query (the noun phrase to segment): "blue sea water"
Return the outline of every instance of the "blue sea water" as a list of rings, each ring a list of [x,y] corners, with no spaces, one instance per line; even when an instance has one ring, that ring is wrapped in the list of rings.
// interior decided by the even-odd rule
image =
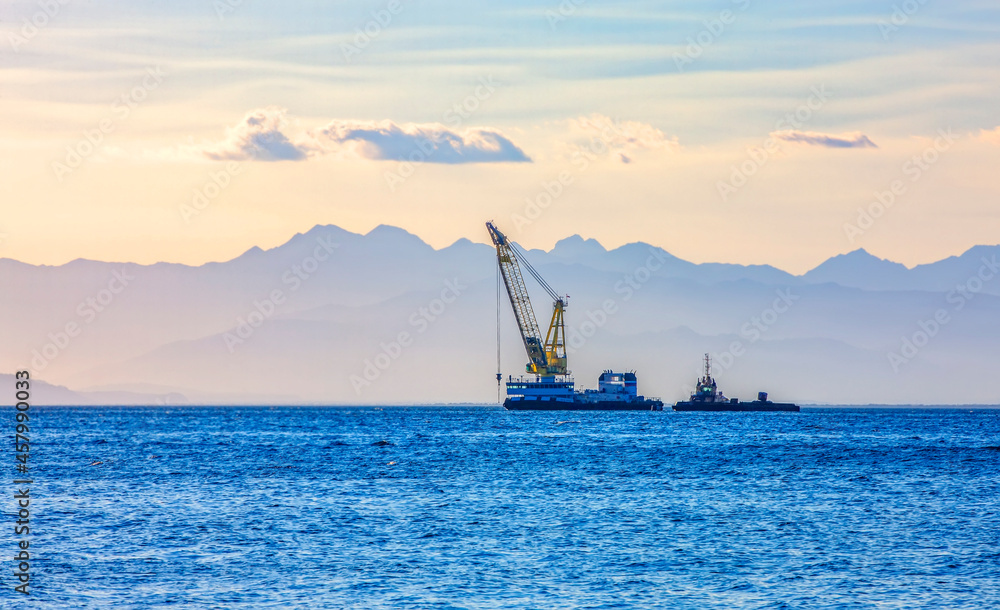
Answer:
[[[365,608],[997,608],[1000,600],[1000,409],[809,409],[797,414],[632,412],[511,412],[488,408],[34,408],[32,412],[32,577],[30,603],[12,590],[14,539],[5,534],[2,607]],[[14,503],[6,491],[4,532],[12,530]]]

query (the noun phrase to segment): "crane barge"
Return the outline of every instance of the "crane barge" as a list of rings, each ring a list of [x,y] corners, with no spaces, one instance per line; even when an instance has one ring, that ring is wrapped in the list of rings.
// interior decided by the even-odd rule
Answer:
[[[565,321],[564,314],[568,304],[568,297],[559,295],[541,276],[514,244],[490,221],[486,226],[497,252],[497,263],[528,358],[525,370],[528,376],[508,377],[504,407],[509,410],[663,410],[663,402],[656,398],[647,398],[637,393],[637,379],[634,371],[619,373],[607,370],[600,375],[598,389],[576,390],[567,365]],[[546,337],[542,339],[521,270],[523,266],[553,300],[553,309]],[[498,369],[497,376],[498,385],[502,380],[502,374]]]

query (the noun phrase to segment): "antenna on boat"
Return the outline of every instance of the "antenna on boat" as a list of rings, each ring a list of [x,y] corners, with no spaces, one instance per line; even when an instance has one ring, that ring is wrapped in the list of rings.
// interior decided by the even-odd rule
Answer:
[[[705,353],[704,357],[705,361],[705,375],[706,379],[710,378],[711,374],[711,361],[709,353]]]

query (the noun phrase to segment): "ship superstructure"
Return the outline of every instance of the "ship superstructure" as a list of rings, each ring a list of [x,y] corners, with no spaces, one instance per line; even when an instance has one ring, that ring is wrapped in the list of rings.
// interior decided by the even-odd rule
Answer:
[[[730,399],[726,398],[722,392],[718,390],[717,384],[715,380],[711,375],[711,357],[707,352],[704,356],[704,376],[697,380],[696,385],[696,391],[691,396],[691,402],[710,403],[730,403]]]

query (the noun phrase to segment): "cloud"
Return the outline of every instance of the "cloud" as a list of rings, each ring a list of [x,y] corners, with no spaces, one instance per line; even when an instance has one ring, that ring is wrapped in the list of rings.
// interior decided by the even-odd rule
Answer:
[[[676,152],[681,149],[676,136],[668,136],[650,124],[633,121],[620,121],[597,113],[570,119],[569,123],[575,146],[576,152],[600,153],[605,150],[609,152],[621,162],[627,164],[633,161],[637,152],[645,150],[656,150],[666,152]]]
[[[489,128],[479,128],[456,131],[439,124],[398,124],[388,120],[378,122],[370,121],[335,120],[322,127],[309,133],[314,150],[318,153],[332,152],[351,145],[355,153],[364,158],[378,160],[413,161],[449,164],[503,162],[530,162],[531,160],[519,147],[497,130]]]
[[[249,112],[239,124],[227,130],[226,138],[222,141],[204,148],[202,154],[212,160],[243,160],[254,159],[263,161],[304,160],[309,152],[290,141],[281,130],[287,123],[285,117],[286,109],[270,106]]]
[[[771,137],[785,141],[834,148],[877,148],[876,144],[865,135],[859,132],[855,132],[837,135],[817,132],[811,132],[792,130],[771,132]]]
[[[414,161],[447,164],[501,162],[531,162],[530,158],[498,130],[483,127],[456,131],[439,124],[398,124],[388,120],[380,121],[333,120],[323,127],[308,131],[295,137],[290,137],[283,131],[287,126],[286,109],[270,106],[250,111],[238,125],[228,129],[222,141],[199,147],[196,155],[214,160],[300,161],[312,156],[346,153],[374,160]]]
[[[996,145],[1000,145],[1000,125],[992,130],[981,130],[976,138],[984,142]]]

